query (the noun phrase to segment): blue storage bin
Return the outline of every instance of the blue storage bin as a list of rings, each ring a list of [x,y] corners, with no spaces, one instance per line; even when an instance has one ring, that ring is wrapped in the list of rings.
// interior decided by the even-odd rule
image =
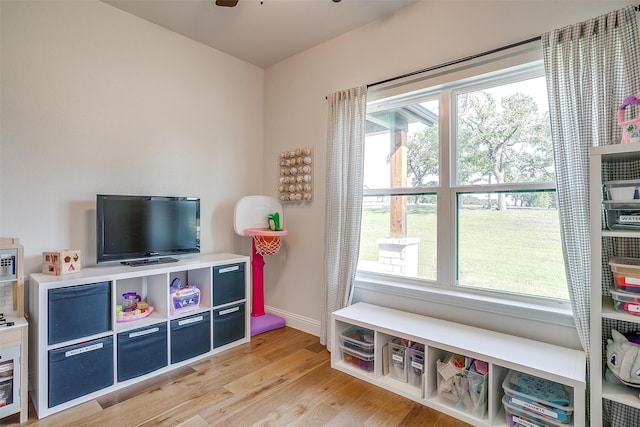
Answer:
[[[48,392],[49,408],[113,385],[113,337],[107,337],[100,339],[94,340],[49,351],[49,387]]]
[[[48,290],[48,344],[50,345],[101,333],[111,330],[111,312],[110,308],[111,296],[111,290],[110,281],[91,284],[53,289]]]
[[[171,323],[171,363],[177,363],[208,352],[211,350],[211,316],[210,312],[206,312],[170,321]]]
[[[146,374],[167,366],[168,364],[168,358],[167,353],[168,349],[167,328],[166,322],[117,334],[117,350],[118,356],[117,377],[118,381],[123,381]]]
[[[245,337],[245,302],[240,304],[213,310],[213,347],[216,348],[241,339]]]
[[[213,268],[213,306],[216,306],[229,303],[240,300],[245,299],[245,280],[244,263],[215,267]]]

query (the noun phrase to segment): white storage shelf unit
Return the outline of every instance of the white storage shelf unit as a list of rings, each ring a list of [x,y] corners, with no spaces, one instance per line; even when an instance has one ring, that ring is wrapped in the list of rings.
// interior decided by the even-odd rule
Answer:
[[[430,407],[476,426],[507,426],[502,403],[503,392],[502,383],[511,369],[566,385],[572,389],[574,398],[573,422],[567,426],[585,426],[586,357],[584,352],[433,318],[360,302],[332,313],[332,348],[331,363],[334,368]],[[437,360],[443,360],[448,353],[455,353],[485,361],[489,364],[488,393],[488,411],[483,417],[477,417],[457,406],[451,401],[438,395],[437,388]],[[383,374],[383,347],[396,337],[425,344],[423,384],[420,388]],[[370,373],[342,360],[340,336],[354,326],[372,330],[374,337],[374,368]]]
[[[603,169],[608,168],[622,170],[615,166],[620,163],[640,162],[640,144],[636,143],[596,146],[590,149],[590,201],[591,255],[591,362],[590,378],[591,400],[591,425],[595,427],[603,425],[602,412],[603,404],[602,399],[620,403],[640,410],[640,401],[637,388],[612,383],[605,380],[605,355],[606,339],[611,336],[610,328],[605,326],[605,319],[623,322],[620,326],[630,331],[640,331],[640,316],[615,310],[612,298],[608,291],[612,282],[606,279],[609,269],[608,260],[603,260],[603,245],[610,241],[617,248],[626,246],[637,247],[637,242],[640,237],[640,229],[631,229],[632,227],[610,230],[606,228],[603,216]],[[628,180],[637,179],[637,167],[630,167],[628,175],[617,179]],[[612,255],[640,258],[640,252],[634,253]]]
[[[77,273],[60,276],[34,274],[30,275],[30,339],[31,395],[38,417],[41,418],[156,375],[249,341],[250,337],[250,318],[245,307],[250,306],[250,279],[249,256],[222,253],[189,258],[173,263],[135,267],[116,265],[85,268]],[[73,371],[79,363],[70,359],[62,369],[52,372],[53,363],[66,363],[53,360],[84,352],[96,354],[89,364],[102,365],[95,375],[106,375],[101,384],[93,382],[87,387],[88,393],[64,390],[67,385],[61,374],[67,374],[69,383],[74,381]],[[170,284],[174,278],[179,278],[182,284],[195,285],[199,290],[199,307],[170,314]],[[122,303],[122,295],[127,292],[135,292],[154,309],[150,315],[131,321],[117,321],[116,306]],[[57,315],[53,325],[49,323],[54,295],[60,292],[63,310],[67,308],[63,293],[90,290],[90,307],[71,306],[64,320]],[[143,356],[139,368],[127,369],[122,381],[118,380],[119,350],[123,352],[125,338],[128,351],[139,351]],[[224,292],[230,292],[236,299],[213,305],[218,283]],[[143,344],[132,344],[130,340],[140,337],[154,343],[146,350]],[[189,348],[174,348],[177,341],[192,344],[195,350],[191,354]],[[196,325],[198,320],[201,324],[194,329],[199,335],[190,336],[183,328]],[[220,313],[231,313],[232,321],[220,320]],[[68,336],[69,329],[81,329],[80,336]],[[202,348],[203,331],[207,331],[209,344]],[[86,332],[94,323],[98,325],[98,332]],[[131,359],[131,354],[121,354],[121,358]],[[74,316],[87,317],[80,323]],[[151,372],[146,364],[150,363],[155,366]],[[161,337],[151,338],[152,334],[160,333]],[[173,363],[173,353],[180,353]],[[202,318],[209,323],[202,326]]]

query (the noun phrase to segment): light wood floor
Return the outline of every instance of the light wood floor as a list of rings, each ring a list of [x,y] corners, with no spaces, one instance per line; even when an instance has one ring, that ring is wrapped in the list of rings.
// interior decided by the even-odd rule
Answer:
[[[255,336],[248,343],[159,376],[39,420],[31,404],[28,422],[22,426],[171,426],[192,427],[219,426],[290,426],[413,426],[458,427],[466,424],[414,402],[330,368],[330,356],[317,337],[286,327]],[[0,420],[0,425],[18,425],[18,414]]]

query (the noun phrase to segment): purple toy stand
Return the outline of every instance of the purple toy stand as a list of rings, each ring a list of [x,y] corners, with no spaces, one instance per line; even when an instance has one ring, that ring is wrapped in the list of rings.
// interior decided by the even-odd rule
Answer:
[[[257,317],[251,317],[251,335],[252,337],[259,334],[272,330],[284,327],[285,325],[285,320],[282,318],[272,314],[266,313],[262,315]]]

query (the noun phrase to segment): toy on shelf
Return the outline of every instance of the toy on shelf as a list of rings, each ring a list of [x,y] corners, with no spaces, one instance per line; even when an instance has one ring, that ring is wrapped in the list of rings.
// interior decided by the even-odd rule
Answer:
[[[607,367],[610,373],[622,383],[636,388],[640,388],[640,346],[632,341],[626,336],[612,328],[611,332],[612,338],[607,340],[606,352],[607,358]]]
[[[276,199],[266,196],[247,196],[237,202],[234,213],[234,225],[235,231],[239,236],[252,236],[252,253],[251,257],[252,271],[252,293],[251,336],[286,326],[283,318],[264,312],[264,261],[263,256],[276,254],[280,250],[281,242],[281,237],[287,235],[287,231],[282,228],[283,214],[282,206]]]
[[[640,92],[639,95],[626,97],[618,111],[618,124],[622,129],[621,143],[625,143],[640,142],[640,117],[633,119],[625,120],[625,109],[630,105],[640,105]]]
[[[140,295],[135,292],[127,292],[122,295],[123,299],[122,304],[116,306],[116,322],[125,322],[137,320],[148,316],[154,311],[154,307],[143,301]]]
[[[141,300],[141,296],[134,292],[129,292],[124,294],[123,295],[122,311],[126,313],[126,312],[130,312],[135,311],[138,304]]]
[[[200,295],[200,291],[196,286],[188,285],[183,286],[180,279],[176,277],[171,281],[170,288],[170,314],[178,314],[198,309],[199,307]]]

